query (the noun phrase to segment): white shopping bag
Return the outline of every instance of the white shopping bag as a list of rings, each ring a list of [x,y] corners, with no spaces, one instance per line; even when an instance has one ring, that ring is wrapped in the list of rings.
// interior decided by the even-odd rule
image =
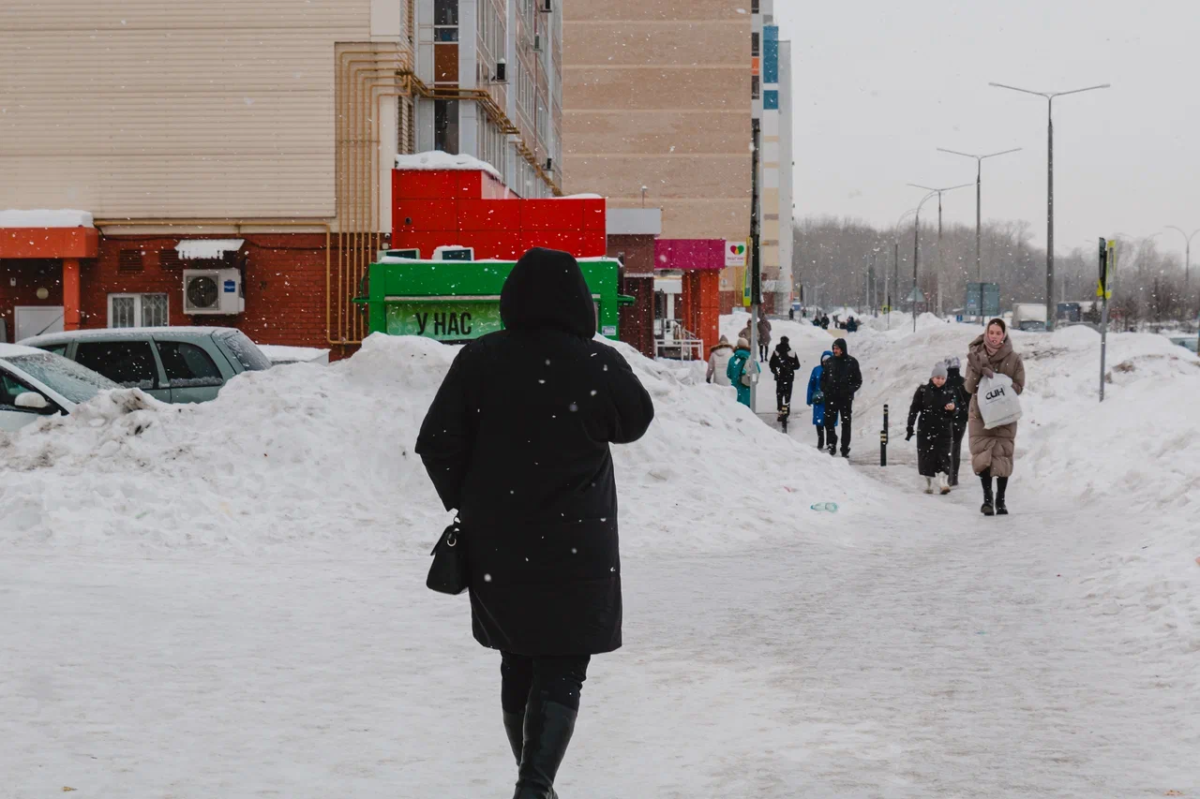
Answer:
[[[1023,417],[1019,398],[1013,386],[1011,378],[998,372],[993,378],[983,377],[980,382],[977,394],[979,410],[987,430],[1014,423]]]

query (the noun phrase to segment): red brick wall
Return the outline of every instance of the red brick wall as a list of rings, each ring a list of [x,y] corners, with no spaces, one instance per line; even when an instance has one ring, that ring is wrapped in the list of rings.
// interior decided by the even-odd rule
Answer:
[[[167,293],[170,325],[235,326],[259,343],[327,347],[325,235],[299,234],[245,234],[243,282],[246,312],[236,316],[185,315],[183,309],[183,268],[215,268],[220,262],[195,262],[179,266],[163,265],[162,251],[173,251],[180,238],[132,236],[102,237],[98,259],[83,261],[82,288],[83,327],[90,328],[106,327],[109,293]],[[137,249],[143,253],[141,273],[119,271],[120,250]]]
[[[190,316],[183,314],[183,269],[221,266],[216,261],[174,266],[163,264],[161,254],[164,250],[173,252],[181,237],[118,236],[101,238],[98,258],[81,260],[81,307],[83,328],[102,328],[108,325],[108,295],[116,293],[167,293],[170,325],[235,326],[259,343],[329,347],[326,320],[326,267],[325,236],[309,234],[243,234],[245,313],[235,316]],[[13,308],[17,305],[62,305],[61,261],[0,260],[0,314],[4,315],[10,339],[13,335],[14,319]],[[121,250],[135,249],[143,253],[140,272],[124,272],[119,269]],[[35,290],[43,285],[51,291],[48,300],[37,300]],[[336,268],[337,251],[331,253]]]

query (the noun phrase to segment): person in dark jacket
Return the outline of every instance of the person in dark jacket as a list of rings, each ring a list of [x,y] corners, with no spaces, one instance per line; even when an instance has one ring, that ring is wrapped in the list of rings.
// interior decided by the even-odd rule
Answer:
[[[503,721],[519,768],[516,799],[553,797],[553,782],[572,736],[590,656],[613,651],[622,645],[622,611],[617,494],[610,445],[635,442],[645,434],[654,416],[653,402],[620,352],[595,340],[596,322],[592,296],[576,260],[567,253],[535,248],[522,257],[509,276],[501,293],[500,312],[505,329],[468,343],[456,357],[422,425],[416,448],[446,509],[457,510],[467,557],[473,632],[480,645],[501,651]]]
[[[951,448],[951,468],[949,476],[949,485],[955,487],[959,485],[958,479],[960,470],[962,445],[968,426],[970,397],[965,387],[965,379],[961,372],[961,362],[959,358],[952,356],[946,360],[948,377],[946,385],[954,392],[956,409],[953,425],[953,438]]]
[[[818,440],[817,448],[821,450],[825,449],[825,403],[824,396],[821,391],[821,381],[825,365],[833,356],[833,352],[827,351],[822,354],[821,363],[812,370],[808,384],[806,401],[812,408],[812,421],[817,430]],[[835,417],[834,422],[835,427],[837,422]]]
[[[942,495],[950,494],[949,475],[951,465],[950,448],[953,437],[953,425],[958,406],[957,394],[947,383],[947,369],[944,362],[939,362],[933,369],[930,381],[917,389],[912,402],[908,418],[906,441],[911,440],[916,426],[919,474],[925,479],[925,493],[933,494],[935,479]]]
[[[767,362],[769,357],[772,329],[771,323],[765,315],[762,315],[759,320],[757,326],[759,354],[759,362]]]
[[[836,422],[840,415],[843,429],[841,454],[845,458],[849,458],[852,433],[853,402],[855,394],[861,389],[862,383],[861,371],[857,360],[849,355],[846,340],[840,337],[833,345],[833,357],[825,363],[820,385],[825,399],[825,414],[826,442],[831,455],[836,457],[838,441],[836,430]]]
[[[859,328],[859,322],[853,317],[849,317],[846,323],[845,328],[848,333],[856,333]]]
[[[800,362],[795,352],[791,350],[788,336],[783,336],[775,351],[771,355],[769,367],[776,380],[777,410],[782,413],[784,406],[790,407],[794,385],[795,374],[800,368]]]

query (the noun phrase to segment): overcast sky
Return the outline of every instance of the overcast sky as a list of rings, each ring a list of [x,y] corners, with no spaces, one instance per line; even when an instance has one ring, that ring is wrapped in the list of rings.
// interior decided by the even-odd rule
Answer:
[[[812,215],[853,216],[888,228],[923,196],[906,183],[948,186],[975,181],[975,161],[937,153],[937,146],[979,154],[1023,146],[1022,152],[984,162],[983,218],[1032,221],[1038,244],[1046,242],[1046,100],[987,86],[994,81],[1042,91],[1061,91],[1110,82],[1112,89],[1055,100],[1056,251],[1061,253],[1111,233],[1147,235],[1173,223],[1190,231],[1200,227],[1200,10],[1194,0],[966,0],[962,2],[870,0],[830,3],[775,0],[781,37],[793,40],[797,218]],[[968,189],[946,195],[946,219],[974,225],[974,190]],[[1182,250],[1182,237],[1172,232],[1157,239],[1162,247]]]

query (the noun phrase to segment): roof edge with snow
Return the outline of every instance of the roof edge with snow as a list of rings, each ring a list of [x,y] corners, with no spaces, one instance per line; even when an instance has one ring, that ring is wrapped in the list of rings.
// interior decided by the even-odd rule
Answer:
[[[467,155],[454,155],[439,151],[430,151],[422,153],[396,156],[396,168],[401,170],[422,171],[483,171],[498,180],[503,180],[499,171],[489,163]]]

